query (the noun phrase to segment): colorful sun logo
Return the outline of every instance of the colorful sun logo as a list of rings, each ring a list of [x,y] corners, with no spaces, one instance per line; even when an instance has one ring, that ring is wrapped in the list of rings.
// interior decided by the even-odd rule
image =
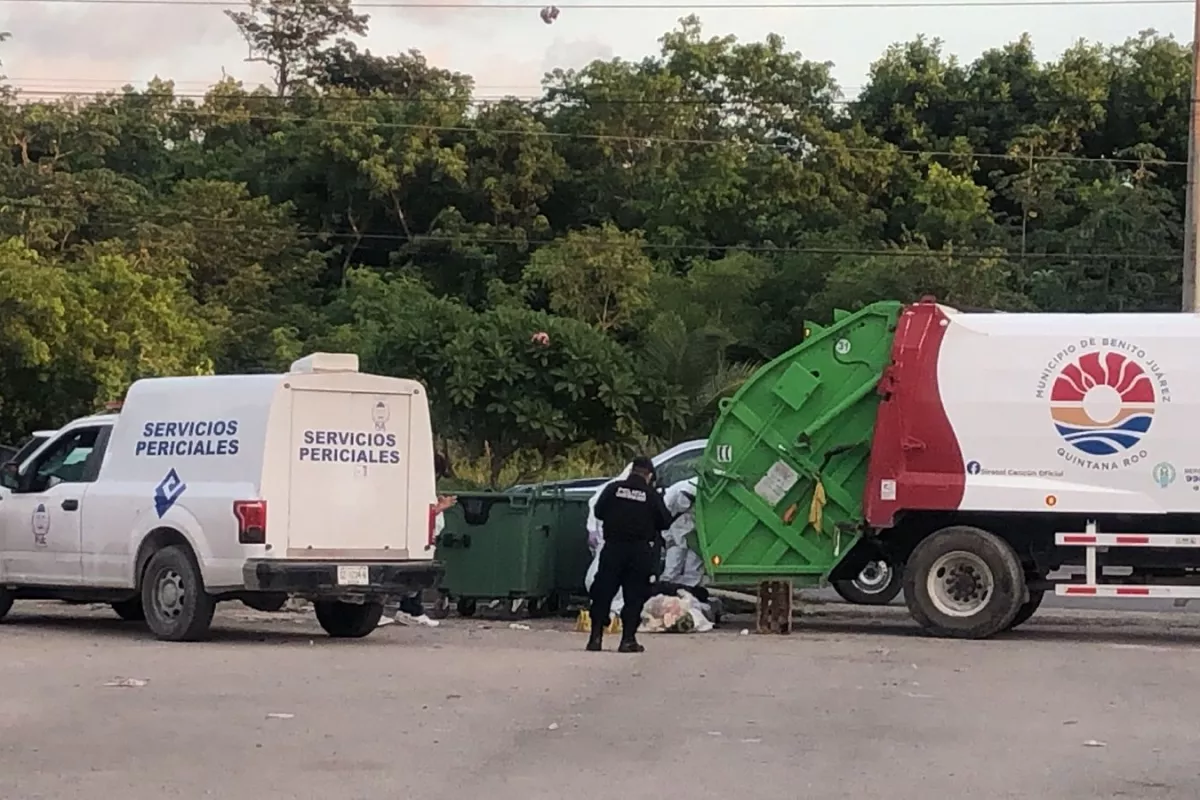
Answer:
[[[1116,352],[1095,352],[1086,354],[1062,368],[1054,383],[1051,395],[1051,414],[1057,430],[1066,442],[1081,452],[1094,456],[1108,456],[1130,449],[1139,443],[1149,429],[1153,420],[1156,398],[1153,383],[1143,367],[1123,354]]]

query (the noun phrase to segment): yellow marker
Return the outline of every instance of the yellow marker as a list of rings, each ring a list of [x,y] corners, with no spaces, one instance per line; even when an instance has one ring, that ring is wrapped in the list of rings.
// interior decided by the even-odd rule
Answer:
[[[1049,495],[1045,497],[1045,502],[1048,507],[1054,507],[1057,503],[1057,497],[1053,495]]]
[[[577,617],[575,629],[577,632],[590,633],[591,627],[590,613],[588,609],[581,609]],[[619,617],[613,617],[610,623],[605,629],[606,633],[612,634],[621,632],[621,623]]]
[[[722,560],[719,555],[714,555],[711,559],[713,565],[718,566],[721,564]]]

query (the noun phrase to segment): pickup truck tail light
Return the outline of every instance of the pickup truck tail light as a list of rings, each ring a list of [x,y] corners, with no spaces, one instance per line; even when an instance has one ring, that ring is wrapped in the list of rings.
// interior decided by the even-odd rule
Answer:
[[[238,540],[240,544],[266,544],[266,500],[243,500],[233,502],[233,512],[238,524]]]

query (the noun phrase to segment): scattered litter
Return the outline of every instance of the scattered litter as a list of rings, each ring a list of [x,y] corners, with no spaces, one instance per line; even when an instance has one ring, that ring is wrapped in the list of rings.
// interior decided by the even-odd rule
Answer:
[[[271,712],[266,714],[266,719],[278,719],[282,720],[289,719],[293,719],[295,715],[290,713],[280,712]]]
[[[879,655],[886,657],[891,653],[890,649],[886,647],[877,647],[872,652]]]
[[[510,623],[509,628],[513,630],[528,631],[532,630],[531,626],[526,624],[520,623]]]
[[[747,629],[742,629],[739,635],[745,636],[749,635],[749,630]]]
[[[1067,726],[1074,725],[1078,724],[1078,721],[1073,719],[1063,720],[1062,725]]]
[[[707,732],[709,736],[719,737],[723,735],[720,731],[709,731]]]
[[[446,697],[447,700],[461,699],[462,695],[460,694],[447,694]]]
[[[1107,743],[1101,741],[1095,740],[1088,740],[1083,742],[1083,746],[1088,747],[1101,748],[1107,746]]]
[[[105,683],[104,686],[109,687],[132,688],[138,688],[146,686],[149,682],[148,679],[130,678],[119,678]]]
[[[916,693],[908,692],[907,691],[906,696],[913,699],[931,699],[934,697],[932,695]]]
[[[552,723],[548,726],[548,730],[553,731],[560,729],[558,723]]]
[[[745,738],[740,740],[743,743],[752,744],[761,743],[762,739],[760,738]]]

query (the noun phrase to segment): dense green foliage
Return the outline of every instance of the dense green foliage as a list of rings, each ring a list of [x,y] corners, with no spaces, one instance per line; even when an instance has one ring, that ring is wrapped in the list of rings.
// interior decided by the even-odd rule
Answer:
[[[663,37],[661,53],[637,63],[617,60],[549,74],[539,100],[479,100],[470,77],[434,68],[416,51],[384,57],[360,51],[341,38],[369,24],[343,0],[259,1],[233,21],[276,74],[276,85],[252,89],[227,79],[203,97],[178,97],[167,80],[94,97],[29,103],[7,90],[0,106],[0,135],[11,153],[0,174],[0,442],[62,421],[122,394],[131,379],[145,375],[272,370],[315,348],[356,350],[369,370],[421,378],[431,390],[437,430],[490,479],[549,469],[581,448],[598,470],[612,453],[704,432],[716,403],[758,364],[800,341],[804,319],[884,298],[909,300],[928,293],[959,306],[1043,310],[1174,310],[1178,304],[1190,48],[1148,32],[1115,47],[1081,43],[1050,64],[1039,62],[1025,38],[961,64],[927,38],[894,46],[879,59],[860,95],[847,100],[824,64],[807,61],[776,36],[753,44],[703,36],[694,17]]]

